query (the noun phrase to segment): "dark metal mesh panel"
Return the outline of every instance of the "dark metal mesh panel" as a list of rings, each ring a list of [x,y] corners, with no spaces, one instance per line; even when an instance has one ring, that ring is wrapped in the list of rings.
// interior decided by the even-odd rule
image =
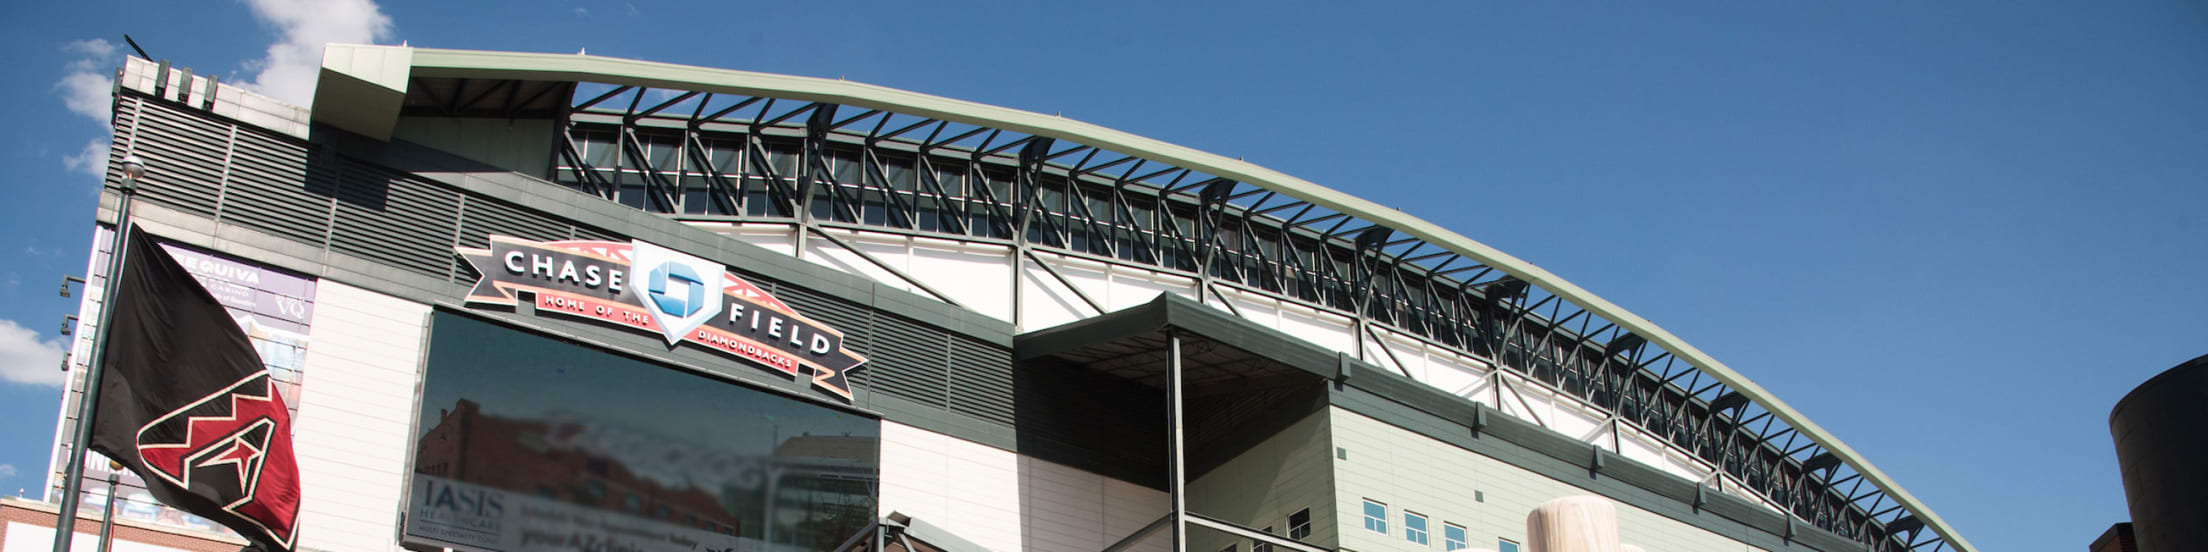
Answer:
[[[539,241],[553,241],[569,239],[572,227],[549,216],[534,212],[500,200],[472,195],[467,195],[464,200],[459,229],[459,244],[468,247],[482,247],[493,234],[509,235]]]
[[[870,361],[877,392],[940,408],[949,408],[948,390],[949,384],[946,366],[947,342],[942,334],[906,324],[882,324],[875,327],[876,351]]]
[[[953,410],[1009,426],[1014,424],[1014,390],[1013,367],[1010,351],[967,338],[953,335],[949,342],[949,385],[950,403]],[[898,320],[917,326],[918,322]]]
[[[399,173],[348,160],[339,185],[337,215],[330,245],[334,251],[363,258],[441,279],[449,277],[452,269],[459,198],[456,191],[441,185],[415,180]]]
[[[135,102],[139,106],[152,106],[156,108],[139,110],[133,153],[146,160],[147,176],[142,181],[141,198],[191,213],[214,218],[228,155],[230,130],[218,124],[155,104]]]
[[[328,178],[310,179],[309,173],[325,173],[309,169],[310,146],[250,132],[239,132],[234,142],[222,210],[223,220],[289,239],[306,243],[320,243],[326,239],[334,206],[326,186],[321,190],[309,190],[308,181]]]

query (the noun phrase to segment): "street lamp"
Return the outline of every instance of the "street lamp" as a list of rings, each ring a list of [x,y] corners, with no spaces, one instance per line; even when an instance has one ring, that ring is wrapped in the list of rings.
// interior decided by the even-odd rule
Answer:
[[[118,185],[118,198],[111,250],[104,274],[108,283],[102,287],[98,331],[104,334],[94,341],[77,415],[63,486],[62,500],[57,516],[54,552],[69,552],[74,531],[61,528],[74,527],[81,498],[83,464],[92,432],[99,395],[107,342],[105,336],[112,320],[114,302],[128,249],[131,232],[130,213],[138,181],[144,174],[145,162],[135,155],[126,155],[122,160],[122,178]]]
[[[145,165],[142,159],[134,155],[128,155],[122,160],[123,176],[123,185],[126,189],[132,187],[137,179],[141,177],[145,168]]]

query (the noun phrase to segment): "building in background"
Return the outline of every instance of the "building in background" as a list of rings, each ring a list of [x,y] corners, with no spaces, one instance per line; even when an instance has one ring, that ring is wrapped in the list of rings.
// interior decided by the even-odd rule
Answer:
[[[2089,552],[2138,552],[2139,548],[2136,543],[2133,532],[2133,525],[2129,522],[2115,523],[2088,547]]]
[[[311,549],[622,547],[639,550],[1166,550],[1185,523],[1187,550],[1519,550],[1532,507],[1561,496],[1594,495],[1616,502],[1622,538],[1650,550],[1974,550],[1928,508],[1835,438],[1740,374],[1652,324],[1542,269],[1410,215],[1255,165],[1072,120],[867,85],[599,57],[332,45],[311,110],[282,104],[167,65],[132,58],[118,75],[114,155],[146,160],[134,220],[201,264],[244,325],[265,328],[264,359],[287,370],[304,495],[300,544]],[[209,529],[141,505],[178,532]],[[89,300],[76,336],[96,336]],[[55,450],[74,426],[65,400]],[[98,220],[111,225],[116,194],[109,189]]]

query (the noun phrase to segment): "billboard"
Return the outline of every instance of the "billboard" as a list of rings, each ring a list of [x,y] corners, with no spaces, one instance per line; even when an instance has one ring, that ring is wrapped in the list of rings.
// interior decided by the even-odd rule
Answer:
[[[568,317],[660,334],[669,346],[685,343],[792,377],[809,374],[813,387],[851,403],[853,397],[846,374],[867,362],[864,357],[843,347],[843,333],[809,318],[719,264],[643,241],[622,242],[582,240],[544,242],[492,234],[486,248],[456,247],[456,251],[481,277],[466,297],[467,304],[512,308],[528,294],[537,314]]]
[[[408,541],[467,550],[505,551],[559,548],[652,551],[827,550],[873,521],[878,479],[879,419],[523,331],[450,311],[434,314],[423,386],[404,532]]]

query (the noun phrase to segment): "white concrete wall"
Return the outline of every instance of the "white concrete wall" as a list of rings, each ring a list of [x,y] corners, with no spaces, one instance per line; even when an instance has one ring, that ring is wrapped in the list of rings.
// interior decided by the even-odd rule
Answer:
[[[411,440],[407,434],[415,412],[421,350],[430,307],[323,279],[317,286],[317,308],[306,359],[307,377],[294,438],[302,481],[300,547],[337,551],[395,550],[401,491],[407,487],[406,456]]]
[[[1346,449],[1348,459],[1333,462],[1339,515],[1340,547],[1369,552],[1389,550],[1443,550],[1444,522],[1468,528],[1470,550],[1495,551],[1498,538],[1525,543],[1525,516],[1538,504],[1560,497],[1595,493],[1340,408],[1331,408],[1333,445]],[[1652,552],[1753,551],[1753,547],[1672,519],[1617,502],[1621,540]],[[1375,533],[1362,527],[1362,500],[1369,498],[1388,505],[1388,534]],[[1428,545],[1421,546],[1405,539],[1402,516],[1405,509],[1430,516]]]
[[[1092,552],[1117,541],[1163,515],[1169,506],[1166,493],[1084,471],[885,420],[882,429],[880,514],[901,512],[991,550]],[[1163,538],[1150,538],[1133,550],[1162,551],[1168,548]]]

